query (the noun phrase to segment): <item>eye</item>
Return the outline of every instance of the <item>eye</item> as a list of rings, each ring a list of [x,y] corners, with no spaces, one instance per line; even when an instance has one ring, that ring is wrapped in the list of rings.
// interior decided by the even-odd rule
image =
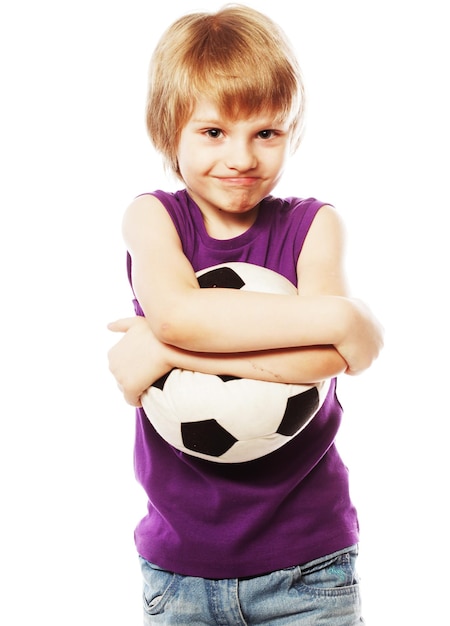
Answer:
[[[206,135],[212,138],[218,138],[222,135],[222,131],[218,128],[210,128],[212,129],[207,129],[205,132]]]
[[[269,129],[264,129],[266,130],[259,131],[258,136],[259,137],[262,139],[269,139],[276,135],[276,131]]]

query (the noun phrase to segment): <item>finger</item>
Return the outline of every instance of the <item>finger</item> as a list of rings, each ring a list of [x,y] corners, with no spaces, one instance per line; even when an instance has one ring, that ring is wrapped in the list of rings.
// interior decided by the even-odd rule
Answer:
[[[131,317],[127,318],[122,318],[109,323],[107,326],[108,329],[114,332],[127,332],[132,326],[136,319],[135,317]]]

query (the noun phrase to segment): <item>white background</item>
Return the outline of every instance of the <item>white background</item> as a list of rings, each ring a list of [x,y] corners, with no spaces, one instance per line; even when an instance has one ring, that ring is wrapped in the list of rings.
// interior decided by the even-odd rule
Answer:
[[[134,481],[132,460],[133,410],[125,405],[107,369],[106,352],[114,339],[104,327],[109,320],[132,314],[120,228],[124,208],[135,195],[147,190],[172,187],[147,139],[143,121],[148,60],[159,35],[177,16],[191,10],[220,8],[220,1],[82,0],[69,2],[19,0],[0,4],[1,111],[0,118],[1,389],[0,410],[1,511],[0,515],[1,623],[11,626],[33,623],[86,626],[140,624],[140,580],[132,536],[135,523],[145,512],[145,497]],[[309,95],[306,137],[277,191],[281,195],[315,196],[335,205],[343,214],[349,232],[349,273],[354,293],[368,301],[386,327],[386,349],[372,369],[356,379],[343,378],[339,392],[347,413],[338,444],[349,467],[362,528],[360,568],[366,619],[373,626],[446,623],[446,581],[440,565],[448,560],[448,471],[447,467],[448,375],[448,236],[449,124],[448,21],[444,1],[304,0],[300,2],[249,0],[248,4],[267,13],[282,25],[297,49]]]

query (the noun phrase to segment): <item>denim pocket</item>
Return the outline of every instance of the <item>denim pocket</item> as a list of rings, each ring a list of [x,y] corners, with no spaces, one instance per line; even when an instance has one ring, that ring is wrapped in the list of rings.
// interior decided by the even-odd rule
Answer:
[[[299,584],[313,593],[331,595],[337,595],[354,594],[358,592],[358,578],[356,572],[356,568],[357,548],[353,548],[306,564],[300,568],[301,576]]]
[[[150,615],[155,615],[159,614],[167,603],[176,593],[177,581],[177,574],[163,570],[157,566],[150,563],[141,557],[139,557],[143,578],[143,594],[144,610]]]

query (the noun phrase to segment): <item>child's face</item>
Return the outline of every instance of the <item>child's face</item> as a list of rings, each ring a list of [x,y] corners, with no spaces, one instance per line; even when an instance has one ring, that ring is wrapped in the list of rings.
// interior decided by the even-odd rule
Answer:
[[[201,101],[196,106],[190,119],[182,130],[177,153],[180,173],[192,198],[196,201],[206,218],[219,212],[223,218],[245,214],[257,206],[259,202],[271,192],[280,178],[289,149],[291,135],[289,121],[280,122],[274,113],[264,113],[235,120],[228,119],[219,113],[216,107],[208,101]]]

